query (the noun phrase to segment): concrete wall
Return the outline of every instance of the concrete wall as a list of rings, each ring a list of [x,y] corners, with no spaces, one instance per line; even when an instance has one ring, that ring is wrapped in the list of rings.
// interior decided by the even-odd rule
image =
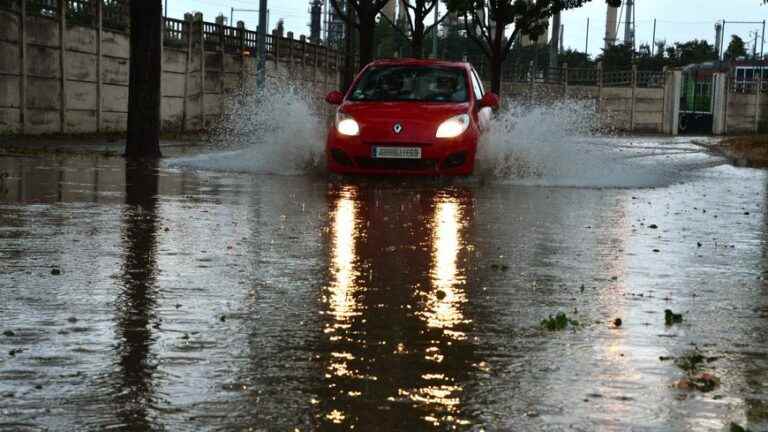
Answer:
[[[736,92],[731,89],[726,98],[725,116],[726,122],[725,130],[726,134],[748,134],[758,132],[764,132],[768,131],[768,94],[762,93],[758,99],[754,93],[744,93]]]
[[[564,100],[590,100],[595,102],[596,109],[599,114],[601,127],[614,130],[622,131],[652,133],[663,133],[665,88],[616,87],[598,86],[574,86],[563,83],[516,83],[502,83],[502,96],[511,100],[515,103],[552,103]]]
[[[107,29],[70,25],[60,18],[29,16],[24,20],[15,12],[0,9],[0,134],[86,133],[125,131],[127,120],[129,70],[129,37],[127,33]],[[202,27],[190,23],[190,37],[183,43],[165,44],[162,59],[162,122],[164,131],[185,131],[201,129],[210,125],[222,115],[227,97],[247,88],[256,77],[257,59],[238,50],[232,52],[203,42]],[[265,70],[270,81],[285,80],[306,88],[319,98],[338,86],[338,53],[298,40],[274,36],[283,52],[271,52]]]

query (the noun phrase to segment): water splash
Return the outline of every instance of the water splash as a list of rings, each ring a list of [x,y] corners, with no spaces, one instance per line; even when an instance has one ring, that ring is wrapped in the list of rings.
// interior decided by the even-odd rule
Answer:
[[[577,187],[643,187],[656,186],[669,183],[680,168],[674,163],[650,163],[646,157],[661,154],[636,145],[638,140],[634,140],[612,136],[602,129],[594,101],[568,100],[546,105],[520,105],[514,106],[496,115],[492,122],[491,130],[484,136],[480,146],[476,174],[485,181],[531,185]],[[664,138],[654,139],[656,148],[663,148],[659,144]],[[681,148],[675,151],[684,153],[691,152],[690,148]]]
[[[613,136],[601,129],[594,101],[568,100],[554,103],[537,105],[517,104],[495,115],[490,131],[482,138],[475,174],[469,181],[545,186],[584,187],[644,187],[659,186],[680,180],[685,172],[703,166],[711,166],[713,159],[688,141],[680,143],[668,138],[624,138]],[[227,103],[226,115],[209,134],[210,150],[204,154],[167,160],[166,165],[173,167],[215,171],[289,175],[325,174],[324,149],[327,107],[304,90],[285,84],[271,83],[266,90],[233,97]]]
[[[210,147],[209,151],[201,155],[177,158],[166,161],[168,166],[173,167],[218,171],[263,174],[298,175],[324,170],[324,139],[325,123],[321,119],[320,110],[308,91],[290,85],[271,83],[265,90],[251,91],[231,97],[226,102],[225,115],[209,133],[208,139]]]

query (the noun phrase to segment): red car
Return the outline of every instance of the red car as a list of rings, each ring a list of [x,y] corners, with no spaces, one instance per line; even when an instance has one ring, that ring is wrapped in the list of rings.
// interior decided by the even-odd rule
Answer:
[[[325,100],[330,104],[339,105],[333,127],[329,128],[326,149],[328,167],[331,172],[345,174],[411,174],[434,175],[469,175],[473,172],[479,136],[487,128],[492,109],[497,108],[499,101],[496,95],[485,92],[476,71],[467,63],[427,60],[393,59],[375,61],[366,66],[358,75],[345,95],[338,91],[330,92]]]

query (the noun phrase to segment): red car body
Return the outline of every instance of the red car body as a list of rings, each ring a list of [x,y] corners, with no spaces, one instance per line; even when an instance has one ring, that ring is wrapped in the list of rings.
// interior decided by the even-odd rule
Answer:
[[[498,106],[498,97],[491,93],[483,94],[482,83],[471,65],[465,63],[429,60],[403,59],[375,61],[366,66],[357,76],[347,93],[331,92],[326,98],[327,102],[339,105],[336,123],[329,128],[326,147],[327,167],[332,172],[341,174],[408,175],[468,175],[473,172],[479,137],[487,125],[492,109]],[[371,70],[381,71],[388,67],[407,68],[419,68],[427,73],[443,73],[452,74],[454,86],[461,85],[461,97],[450,101],[432,100],[355,100],[353,94],[361,96],[361,90],[355,91],[360,81]],[[466,117],[461,114],[468,114],[469,124],[459,136],[438,138],[437,132],[442,123],[459,115],[462,120],[462,125],[466,125]],[[357,135],[342,134],[338,126],[340,118],[352,118],[357,124]],[[463,76],[466,81],[462,84],[457,80]]]

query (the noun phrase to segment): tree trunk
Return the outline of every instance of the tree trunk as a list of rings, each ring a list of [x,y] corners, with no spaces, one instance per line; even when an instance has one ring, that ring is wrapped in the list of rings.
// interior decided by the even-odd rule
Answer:
[[[161,0],[130,1],[130,49],[129,94],[127,136],[125,156],[129,158],[156,158],[161,156],[159,145],[160,124],[161,82],[162,5]]]
[[[375,14],[366,14],[364,17],[361,13],[360,20],[360,29],[364,29],[359,32],[359,50],[360,60],[359,67],[362,68],[364,67],[373,60],[373,54],[375,46],[374,38],[375,18]]]
[[[498,53],[492,52],[492,56],[489,60],[491,68],[491,90],[494,94],[499,95],[501,90],[501,79],[502,65],[503,61]]]
[[[504,30],[505,26],[496,24],[494,27],[490,47],[490,56],[489,60],[491,68],[491,91],[500,96],[502,76],[502,66],[507,54],[506,49],[506,44],[504,40]]]
[[[354,41],[356,16],[353,8],[350,7],[348,14],[348,21],[345,26],[345,48],[344,67],[342,77],[342,90],[345,94],[351,85],[354,78],[355,72],[354,45]]]
[[[414,25],[414,31],[412,37],[411,48],[413,57],[419,59],[423,58],[423,54],[424,52],[423,48],[425,35],[425,27],[422,18],[420,20],[418,16]]]

